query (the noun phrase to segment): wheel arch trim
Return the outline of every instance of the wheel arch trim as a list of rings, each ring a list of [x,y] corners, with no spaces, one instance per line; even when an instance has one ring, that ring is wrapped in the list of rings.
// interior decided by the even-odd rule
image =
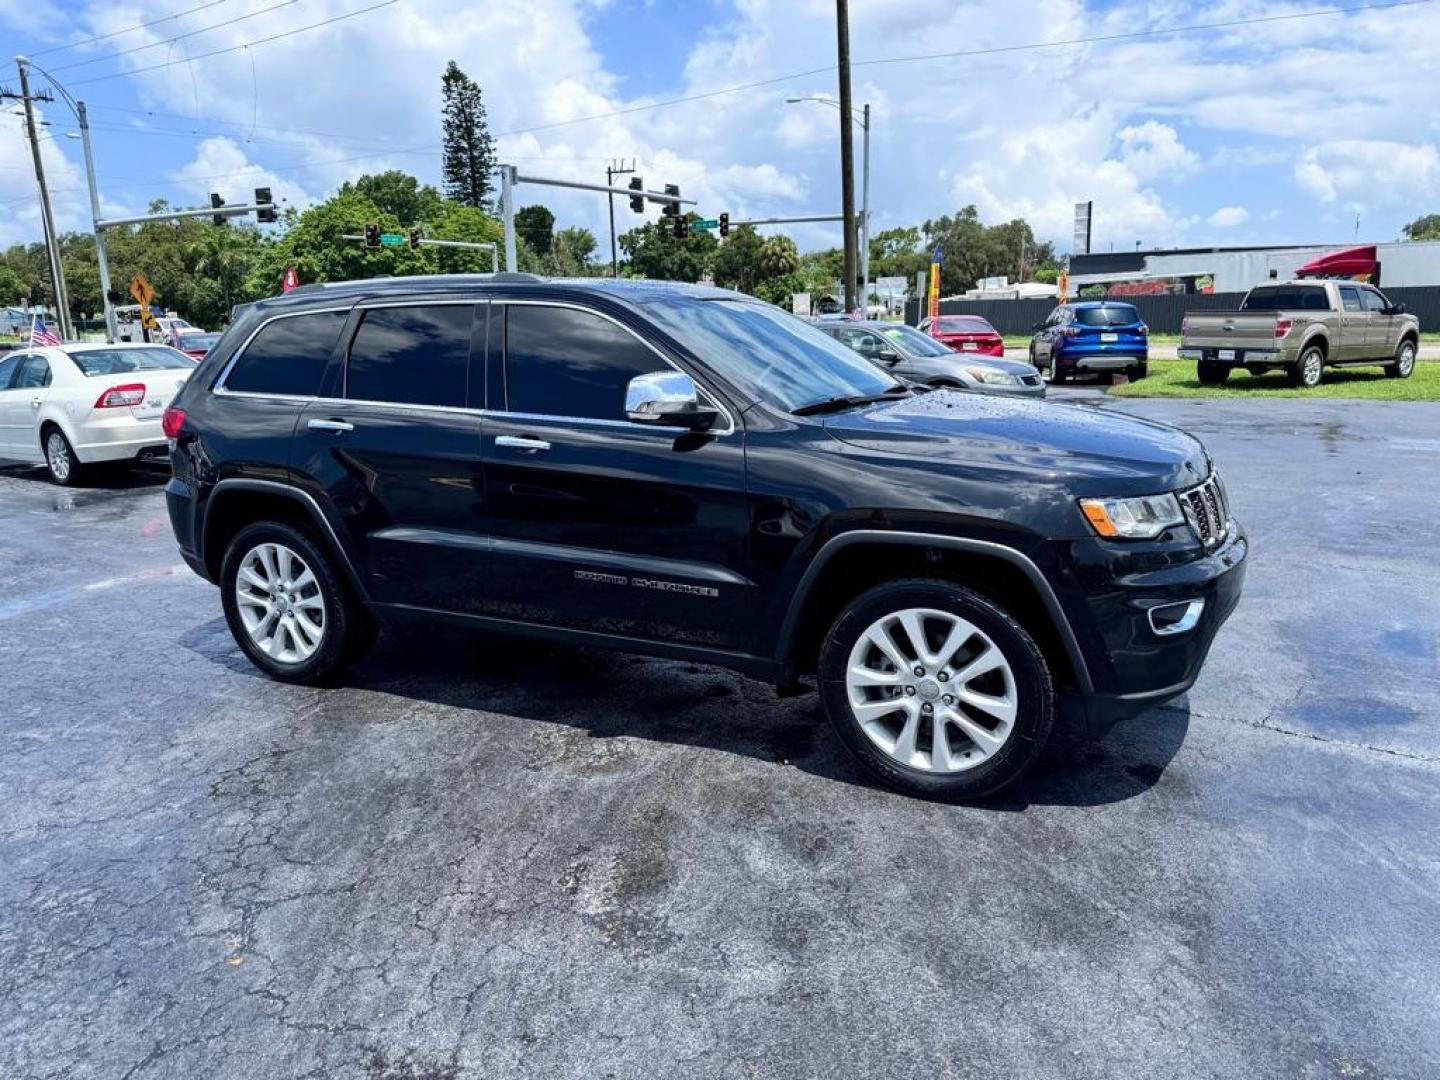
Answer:
[[[777,659],[788,663],[793,651],[800,620],[816,581],[830,560],[843,550],[858,544],[943,548],[1000,558],[1020,570],[1036,591],[1053,624],[1084,693],[1092,693],[1094,688],[1088,666],[1070,622],[1053,589],[1038,566],[1025,554],[1012,547],[987,541],[937,534],[884,530],[856,529],[839,534],[825,543],[810,562],[796,587],[781,627],[776,648]]]
[[[338,558],[347,578],[362,600],[368,602],[369,597],[362,578],[349,553],[333,526],[312,495],[290,484],[255,478],[226,478],[215,484],[205,502],[203,520],[199,523],[198,554],[202,562],[208,563],[206,548],[211,518],[217,498],[228,492],[257,492],[287,499],[301,506],[322,532],[321,538]]]

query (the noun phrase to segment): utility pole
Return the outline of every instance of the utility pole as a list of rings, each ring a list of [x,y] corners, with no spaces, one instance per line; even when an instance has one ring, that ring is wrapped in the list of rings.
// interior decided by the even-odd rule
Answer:
[[[848,0],[836,0],[837,22],[837,50],[841,139],[842,201],[844,249],[844,305],[847,313],[854,311],[857,263],[856,256],[855,208],[853,176],[854,169],[852,127],[853,123],[850,75],[850,51],[848,27]]]
[[[86,107],[82,100],[75,103],[86,166],[94,236],[97,253],[100,287],[102,298],[107,342],[114,343],[118,335],[117,319],[111,297],[111,285],[109,273],[107,243],[104,229],[100,227],[100,207],[97,182],[94,166]]]
[[[40,197],[43,226],[55,300],[56,314],[62,340],[74,339],[60,255],[59,240],[55,227],[48,189],[46,182],[33,108],[33,101],[52,101],[51,94],[31,95],[29,86],[28,59],[23,56],[16,56],[21,92],[17,95],[0,89],[0,99],[10,98],[20,100],[24,107],[27,135],[29,139]]]
[[[869,197],[870,175],[870,106],[868,102],[863,106],[862,127],[863,135],[862,168],[862,202],[861,211],[859,264],[862,289],[862,306],[868,318],[868,299],[870,287],[869,271],[870,263],[870,201]]]
[[[607,197],[609,213],[610,242],[612,257],[612,278],[618,278],[618,259],[614,207],[614,195],[613,190]],[[627,168],[622,161],[607,166],[607,187],[614,187],[614,176],[631,174],[635,172],[639,162],[632,159],[631,163]]]

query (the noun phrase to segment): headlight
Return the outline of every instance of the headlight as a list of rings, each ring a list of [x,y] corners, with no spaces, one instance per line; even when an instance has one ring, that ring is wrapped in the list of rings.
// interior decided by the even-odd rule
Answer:
[[[1143,539],[1154,538],[1167,528],[1184,523],[1184,515],[1176,496],[1168,494],[1115,499],[1081,499],[1080,505],[1085,517],[1101,537]]]
[[[1020,385],[1019,378],[1011,374],[984,368],[965,368],[965,373],[970,377],[983,384],[996,385]]]

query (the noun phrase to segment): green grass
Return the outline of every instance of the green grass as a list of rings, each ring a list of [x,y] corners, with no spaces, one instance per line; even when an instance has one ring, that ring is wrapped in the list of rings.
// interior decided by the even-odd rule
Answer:
[[[1226,383],[1218,387],[1201,386],[1196,376],[1196,364],[1192,361],[1152,360],[1149,365],[1149,376],[1144,380],[1110,388],[1111,396],[1132,398],[1344,398],[1407,401],[1440,401],[1440,361],[1418,362],[1410,379],[1390,379],[1378,368],[1326,370],[1321,385],[1309,390],[1289,386],[1285,372],[1275,371],[1256,377],[1241,369],[1234,371]]]

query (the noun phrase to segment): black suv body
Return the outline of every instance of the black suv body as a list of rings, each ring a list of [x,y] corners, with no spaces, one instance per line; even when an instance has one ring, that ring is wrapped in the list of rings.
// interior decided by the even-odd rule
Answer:
[[[1239,595],[1248,545],[1201,443],[1175,428],[1092,409],[907,388],[801,320],[745,296],[704,287],[598,280],[563,282],[503,275],[376,280],[306,288],[243,308],[172,404],[165,421],[173,445],[168,510],[184,559],[221,590],[227,617],[243,651],[275,678],[323,680],[361,654],[378,624],[433,620],[722,665],[791,689],[812,678],[843,741],[884,780],[919,794],[960,799],[987,794],[1024,773],[1072,701],[1088,735],[1187,690]]]

